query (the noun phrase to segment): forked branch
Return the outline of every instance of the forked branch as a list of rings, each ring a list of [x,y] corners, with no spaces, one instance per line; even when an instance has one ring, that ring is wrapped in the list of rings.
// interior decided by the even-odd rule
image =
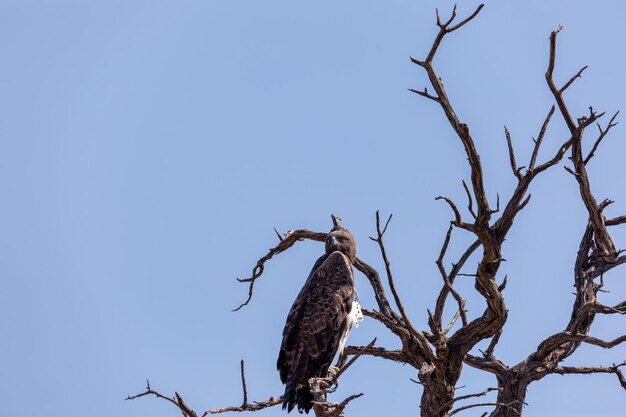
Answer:
[[[146,391],[136,395],[128,396],[125,400],[132,400],[146,396],[150,396],[151,395],[161,399],[163,399],[175,405],[180,411],[184,417],[197,417],[196,412],[189,408],[179,394],[175,392],[173,397],[166,396],[151,388],[149,381],[146,381]]]

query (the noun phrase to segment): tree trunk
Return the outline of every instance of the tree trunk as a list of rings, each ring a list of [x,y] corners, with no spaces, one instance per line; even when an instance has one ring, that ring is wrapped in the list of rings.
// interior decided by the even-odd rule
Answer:
[[[527,378],[521,378],[517,372],[506,372],[503,377],[499,378],[499,386],[500,390],[497,397],[497,405],[494,411],[491,413],[490,417],[518,417],[522,415],[522,408],[525,402],[527,388],[530,382]]]
[[[447,388],[439,384],[432,384],[428,387],[424,386],[424,391],[421,400],[420,409],[421,409],[420,413],[421,417],[446,417],[451,408],[452,408],[454,396],[454,388],[452,387]]]
[[[437,373],[435,366],[427,364],[423,364],[419,372],[418,376],[424,390],[421,398],[420,411],[421,417],[446,417],[453,406],[455,393],[455,386],[460,374],[458,371],[451,374],[444,372]]]

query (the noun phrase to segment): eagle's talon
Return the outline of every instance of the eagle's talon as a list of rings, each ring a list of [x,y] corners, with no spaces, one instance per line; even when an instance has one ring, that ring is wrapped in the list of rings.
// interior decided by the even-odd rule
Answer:
[[[335,378],[338,373],[340,369],[338,367],[330,365],[328,370],[327,373],[327,378],[331,379],[331,380]]]

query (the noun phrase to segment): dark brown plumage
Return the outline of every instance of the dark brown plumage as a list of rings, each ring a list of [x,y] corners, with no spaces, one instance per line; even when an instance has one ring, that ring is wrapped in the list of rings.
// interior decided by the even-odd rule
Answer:
[[[286,385],[283,400],[283,409],[287,408],[289,412],[297,405],[299,411],[309,412],[312,407],[312,396],[308,387],[308,380],[313,377],[326,377],[330,365],[340,346],[341,339],[351,326],[350,317],[354,295],[354,278],[352,266],[356,257],[355,241],[351,233],[344,229],[338,228],[329,233],[326,243],[326,253],[317,260],[308,278],[292,306],[287,318],[277,364],[281,380]]]

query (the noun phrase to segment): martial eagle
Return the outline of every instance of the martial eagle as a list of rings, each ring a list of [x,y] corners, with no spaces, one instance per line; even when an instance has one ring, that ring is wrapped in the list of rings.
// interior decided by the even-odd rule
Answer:
[[[286,320],[277,365],[282,383],[286,385],[283,400],[283,409],[287,408],[289,412],[297,405],[299,411],[308,413],[312,407],[312,395],[309,390],[308,383],[309,379],[315,377],[326,377],[332,361],[337,353],[342,353],[351,327],[358,324],[363,318],[360,307],[355,298],[353,265],[356,259],[355,239],[350,232],[340,227],[336,227],[328,234],[325,244],[325,254],[316,261],[304,285],[293,304]]]

